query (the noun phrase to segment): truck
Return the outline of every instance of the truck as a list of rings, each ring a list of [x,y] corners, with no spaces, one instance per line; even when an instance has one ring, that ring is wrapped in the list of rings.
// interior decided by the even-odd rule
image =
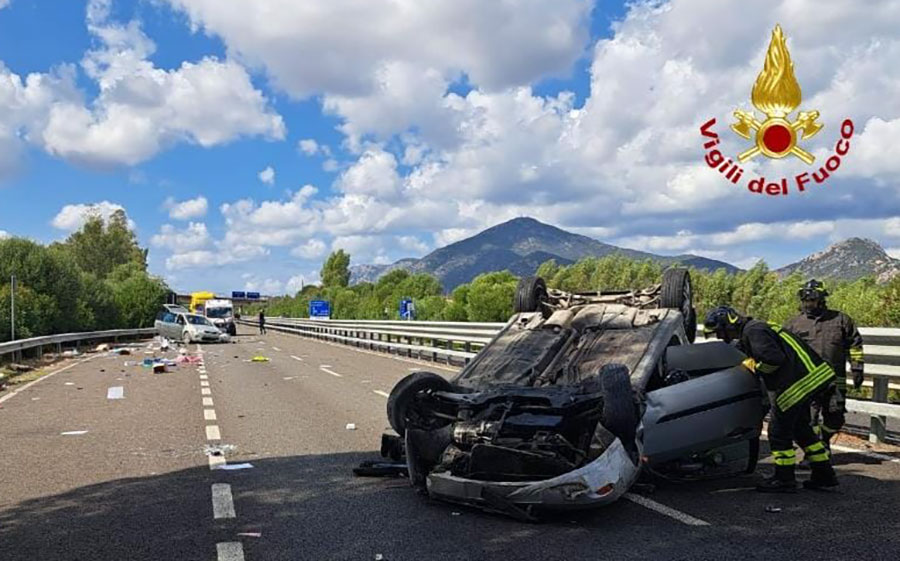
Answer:
[[[236,335],[236,326],[234,316],[234,310],[232,301],[227,299],[208,299],[204,305],[202,314],[206,316],[216,327],[232,336]]]

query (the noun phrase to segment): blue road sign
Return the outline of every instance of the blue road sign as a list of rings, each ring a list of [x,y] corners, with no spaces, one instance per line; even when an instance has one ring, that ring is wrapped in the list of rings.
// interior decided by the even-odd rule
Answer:
[[[330,302],[321,300],[313,300],[309,302],[309,318],[329,318],[331,314],[330,311]]]
[[[413,301],[410,299],[401,299],[399,307],[399,314],[402,319],[414,319],[415,313],[415,307]]]
[[[242,299],[246,298],[246,292],[242,291],[232,291],[231,295],[233,299]]]
[[[247,292],[246,295],[247,299],[259,299],[260,297],[260,293],[256,292]]]

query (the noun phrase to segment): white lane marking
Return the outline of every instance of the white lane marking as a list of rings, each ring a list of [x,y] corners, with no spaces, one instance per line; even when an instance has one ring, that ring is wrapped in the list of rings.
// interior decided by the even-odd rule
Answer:
[[[290,355],[292,359],[303,362],[303,359],[299,357],[294,355]]]
[[[212,497],[213,513],[215,519],[232,518],[236,518],[231,488],[230,484],[212,484]]]
[[[224,455],[210,455],[209,457],[208,455],[209,467],[211,470],[218,469],[220,466],[225,465],[226,461]]]
[[[283,377],[283,380],[287,381],[290,380],[294,379],[295,377],[291,376],[293,377]]]
[[[202,387],[201,390],[201,395],[211,395],[211,389],[208,387]]]
[[[207,440],[221,440],[221,436],[219,428],[217,425],[209,425],[205,427]]]
[[[343,377],[343,375],[338,373],[331,370],[325,366],[321,366],[320,369],[321,370],[332,375],[336,377]]]
[[[67,431],[59,433],[62,435],[82,435],[87,433],[89,431],[85,430],[74,430],[72,431]]]
[[[672,518],[687,525],[694,526],[711,526],[705,521],[664,505],[640,495],[629,493],[625,493],[622,497],[656,512]]]
[[[204,419],[208,421],[213,421],[217,420],[217,418],[216,413],[214,409],[204,409]]]
[[[201,380],[200,383],[201,387],[209,387],[210,385],[209,381],[207,380]]]
[[[211,407],[214,406],[213,399],[210,397],[204,397],[203,396],[202,401],[203,406],[207,406]]]
[[[107,394],[107,399],[124,399],[124,390],[123,386],[116,386],[114,387],[109,387]]]
[[[374,393],[383,397],[388,398],[390,397],[388,393],[383,391],[377,390],[373,390]]]
[[[280,348],[276,347],[273,346],[272,349],[273,350],[277,352],[280,352],[281,350]]]
[[[216,544],[217,552],[217,561],[244,561],[245,559],[242,544],[241,542],[221,542]]]
[[[208,376],[205,374],[201,374],[199,377],[200,380],[208,380]]]
[[[0,398],[0,403],[2,403],[34,385],[57,374],[84,363],[87,362],[101,355],[93,355],[82,360],[61,368],[24,385],[20,388]],[[71,382],[65,385],[75,385]]]
[[[333,365],[326,364],[322,364],[324,365],[320,365],[320,367],[329,368]]]

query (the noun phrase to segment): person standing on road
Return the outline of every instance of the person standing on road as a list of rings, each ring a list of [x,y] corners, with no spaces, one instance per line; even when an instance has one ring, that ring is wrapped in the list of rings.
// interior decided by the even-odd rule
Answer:
[[[723,306],[711,310],[705,318],[704,331],[707,336],[713,333],[720,339],[727,342],[735,341],[739,349],[749,357],[743,363],[746,368],[761,377],[770,395],[771,408],[768,429],[769,442],[775,464],[774,476],[766,479],[755,487],[761,492],[794,493],[797,488],[795,473],[796,462],[794,441],[802,448],[812,470],[811,478],[803,483],[805,489],[819,489],[838,485],[828,450],[810,426],[810,401],[833,381],[835,374],[832,367],[799,338],[778,326],[738,314],[733,308]]]
[[[785,323],[784,327],[805,340],[836,372],[836,380],[819,396],[812,401],[811,420],[814,429],[828,448],[833,435],[840,430],[845,423],[846,381],[846,364],[849,360],[854,388],[858,389],[862,386],[864,375],[863,343],[862,338],[852,319],[842,312],[829,309],[826,302],[827,292],[821,282],[811,279],[798,292],[800,303],[800,313]]]
[[[264,310],[260,310],[258,318],[259,326],[259,333],[262,334],[266,334],[265,319],[265,314]]]

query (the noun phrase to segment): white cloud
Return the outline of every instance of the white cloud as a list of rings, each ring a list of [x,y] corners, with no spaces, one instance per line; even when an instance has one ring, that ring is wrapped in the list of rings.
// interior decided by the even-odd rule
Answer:
[[[394,155],[375,146],[365,151],[354,165],[342,173],[337,184],[342,191],[349,194],[370,195],[390,200],[401,194],[402,182],[397,170],[397,162]]]
[[[255,278],[246,282],[244,288],[245,290],[259,292],[265,296],[275,296],[284,294],[284,283],[281,281],[276,279],[268,278],[261,280]]]
[[[10,5],[11,0],[0,0],[0,9],[2,9]]]
[[[65,205],[57,214],[51,222],[52,226],[58,229],[71,232],[80,229],[90,216],[99,216],[106,222],[116,212],[126,210],[121,205],[107,201],[100,201],[102,202],[87,204],[73,204]],[[129,220],[129,225],[132,229],[135,227],[133,222]]]
[[[291,255],[307,259],[315,259],[323,256],[327,249],[327,245],[321,240],[313,238],[310,239],[304,244],[295,248],[291,251]]]
[[[193,269],[206,269],[250,261],[264,257],[269,254],[268,250],[262,247],[253,245],[241,245],[229,246],[219,243],[217,250],[202,249],[176,253],[166,259],[166,268],[170,270]]]
[[[900,259],[900,247],[892,247],[890,248],[885,248],[885,251],[892,257],[896,259]]]
[[[298,141],[298,150],[307,155],[310,156],[314,155],[318,153],[320,148],[318,142],[314,139],[302,139]]]
[[[199,218],[206,215],[208,208],[208,201],[203,195],[198,197],[179,202],[175,201],[172,197],[167,198],[164,204],[164,208],[168,209],[170,218],[177,220],[188,220],[192,218]]]
[[[177,254],[185,253],[207,247],[211,242],[211,238],[205,224],[199,223],[191,222],[186,229],[179,231],[175,226],[168,224],[162,225],[159,233],[155,235],[151,238],[151,244],[157,247],[166,248]]]
[[[0,240],[12,237],[10,233],[4,230],[0,230]]]
[[[290,277],[288,281],[285,284],[285,293],[292,295],[300,291],[305,286],[312,284],[316,284],[318,281],[318,273],[308,274],[310,275],[301,274]]]
[[[136,165],[177,142],[190,142],[205,147],[221,144],[245,135],[279,139],[286,135],[282,118],[270,108],[268,101],[253,85],[247,72],[238,62],[207,57],[195,62],[185,62],[171,70],[159,69],[149,60],[156,47],[135,21],[122,25],[109,20],[109,1],[93,0],[88,5],[87,25],[97,48],[86,53],[81,62],[85,75],[94,81],[99,94],[90,101],[77,87],[76,68],[72,65],[62,65],[47,74],[33,73],[23,79],[0,64],[0,174],[8,174],[24,140],[40,146],[49,153],[70,161],[99,166]]]
[[[273,185],[275,181],[275,171],[272,166],[268,166],[257,174],[260,181],[268,185]]]

